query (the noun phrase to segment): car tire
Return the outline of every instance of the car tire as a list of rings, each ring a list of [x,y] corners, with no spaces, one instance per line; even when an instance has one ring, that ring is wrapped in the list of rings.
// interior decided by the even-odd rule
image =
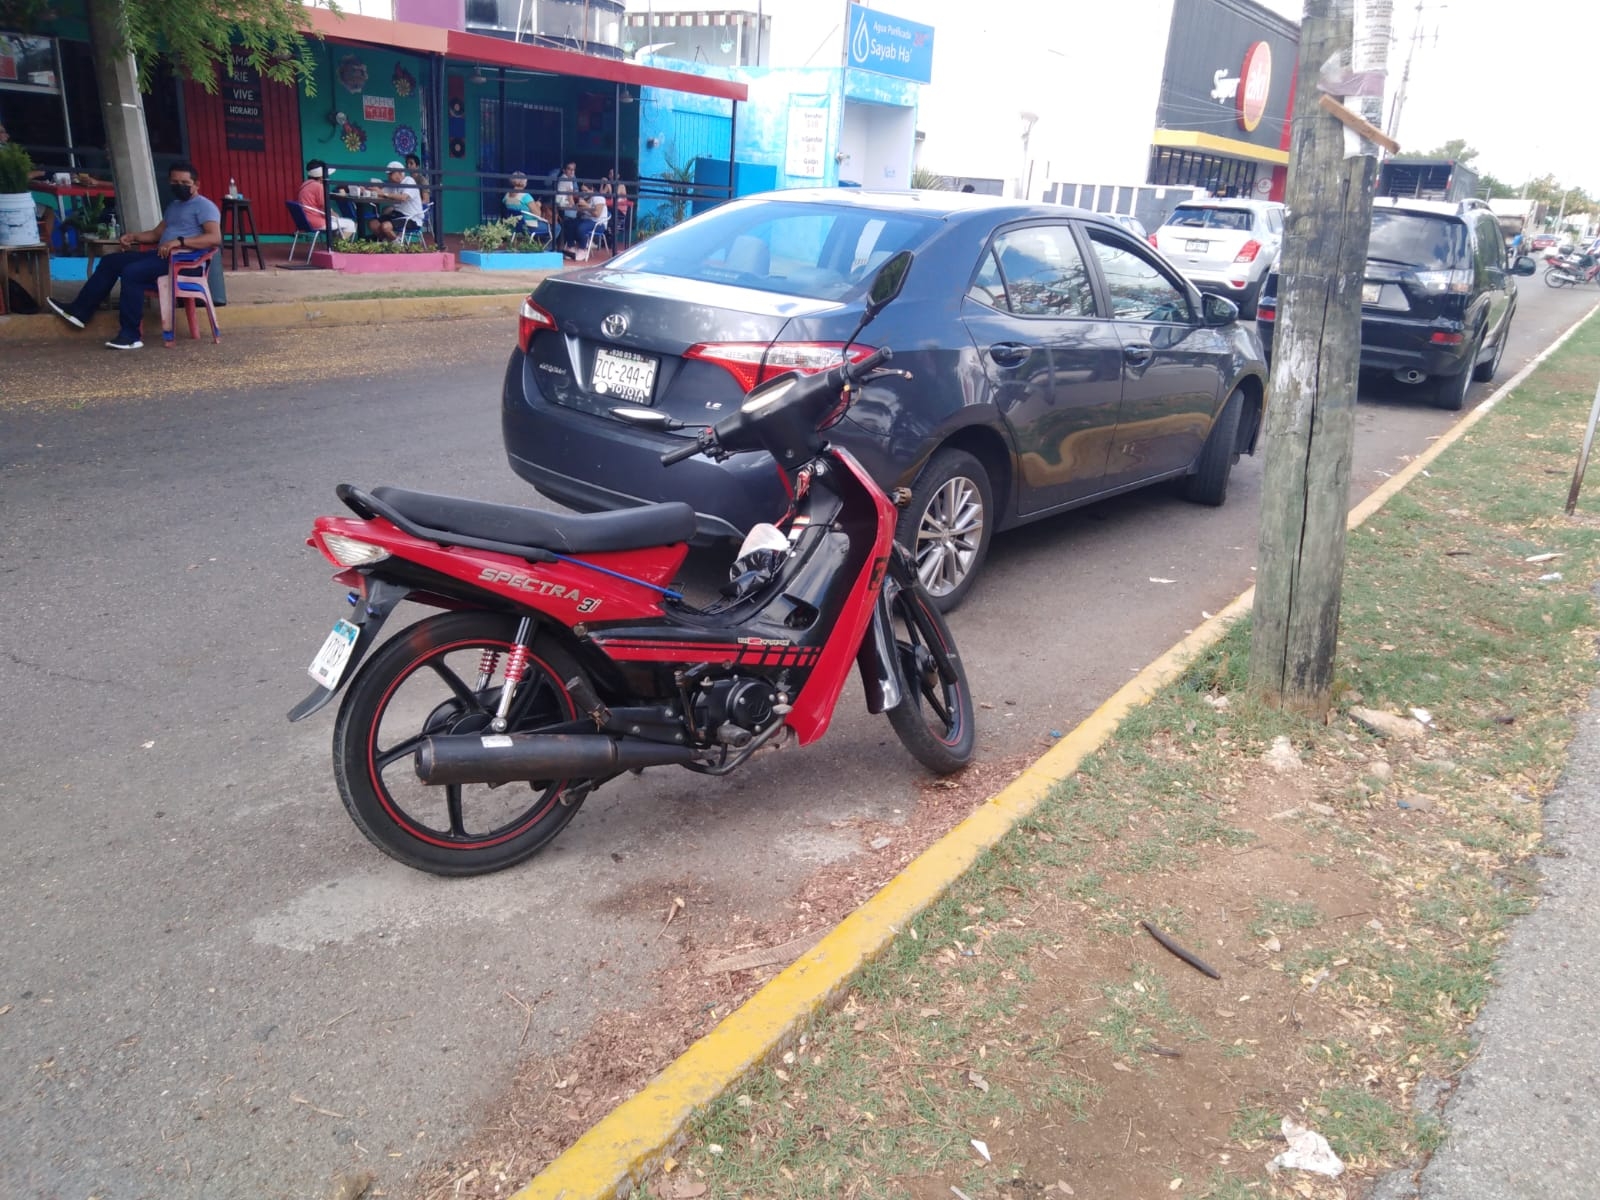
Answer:
[[[1498,371],[1508,341],[1511,322],[1509,318],[1504,322],[1500,337],[1497,341],[1493,355],[1487,362],[1477,364],[1472,371],[1472,378],[1479,382],[1489,382],[1494,379]]]
[[[925,466],[913,488],[911,500],[899,519],[896,538],[909,549],[919,578],[941,614],[953,611],[967,596],[987,554],[993,531],[995,513],[992,488],[986,469],[972,454],[948,447],[936,453]]]
[[[1448,411],[1460,411],[1464,408],[1469,387],[1476,372],[1476,360],[1482,339],[1477,339],[1473,344],[1467,356],[1468,365],[1461,371],[1453,375],[1439,377],[1436,385],[1435,406]]]
[[[1225,502],[1232,468],[1239,456],[1237,449],[1238,433],[1244,401],[1242,392],[1236,389],[1228,399],[1215,422],[1195,464],[1195,471],[1184,480],[1184,497],[1195,503],[1216,507]]]
[[[1240,293],[1235,301],[1238,307],[1240,320],[1252,320],[1256,317],[1259,297],[1263,286],[1263,280],[1258,280]]]

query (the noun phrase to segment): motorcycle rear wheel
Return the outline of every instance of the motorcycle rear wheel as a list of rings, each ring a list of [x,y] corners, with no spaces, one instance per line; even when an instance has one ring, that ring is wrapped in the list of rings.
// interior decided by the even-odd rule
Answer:
[[[958,771],[972,760],[975,744],[974,709],[964,669],[945,619],[920,583],[900,589],[889,603],[893,632],[907,690],[900,703],[886,712],[893,729],[910,753],[929,770],[942,776]]]
[[[406,629],[377,652],[352,683],[340,709],[332,740],[335,778],[344,805],[360,831],[385,854],[415,869],[443,876],[470,876],[498,871],[525,861],[552,839],[574,817],[593,780],[546,780],[504,784],[423,785],[415,776],[415,748],[429,734],[488,732],[504,683],[504,666],[514,643],[517,619],[507,615],[468,612],[431,616]],[[579,711],[565,681],[583,672],[560,647],[535,637],[526,673],[510,707],[508,732],[527,732],[573,720]]]

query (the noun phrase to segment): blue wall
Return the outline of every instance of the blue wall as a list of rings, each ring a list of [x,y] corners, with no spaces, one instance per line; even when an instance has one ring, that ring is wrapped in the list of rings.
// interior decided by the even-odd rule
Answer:
[[[734,156],[743,168],[735,174],[738,182],[772,180],[775,188],[837,186],[840,172],[835,162],[844,100],[916,109],[919,85],[875,73],[837,68],[717,68],[649,55],[640,62],[679,71],[743,82],[749,87],[750,100],[738,104],[737,129],[733,130],[732,101],[655,88],[643,88],[640,102],[639,151],[640,176],[645,179],[662,179],[673,166],[689,168],[697,158],[728,159],[730,132],[735,139]],[[822,173],[814,178],[787,174],[790,117],[793,109],[827,107]],[[646,193],[641,201],[641,215],[657,206]]]

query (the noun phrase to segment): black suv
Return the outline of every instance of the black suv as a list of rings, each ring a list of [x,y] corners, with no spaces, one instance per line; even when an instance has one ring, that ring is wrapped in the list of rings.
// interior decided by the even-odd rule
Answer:
[[[1434,404],[1452,411],[1462,409],[1471,380],[1491,381],[1503,355],[1517,301],[1515,275],[1532,275],[1537,265],[1526,255],[1506,268],[1503,234],[1485,202],[1473,199],[1455,202],[1381,198],[1374,200],[1372,228],[1362,290],[1361,369],[1387,373],[1408,385],[1432,381]],[[1278,273],[1274,271],[1264,286],[1257,313],[1257,326],[1269,361],[1277,313]]]

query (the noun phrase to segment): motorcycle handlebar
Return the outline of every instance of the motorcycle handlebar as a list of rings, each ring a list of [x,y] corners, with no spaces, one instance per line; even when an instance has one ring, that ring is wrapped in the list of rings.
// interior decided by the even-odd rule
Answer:
[[[679,447],[663,453],[660,458],[661,463],[668,466],[678,463],[699,453],[705,448],[705,434],[701,434],[694,439]]]
[[[881,347],[857,362],[844,362],[830,372],[830,386],[841,387],[849,383],[858,381],[884,363],[892,359],[892,350],[888,347]]]

